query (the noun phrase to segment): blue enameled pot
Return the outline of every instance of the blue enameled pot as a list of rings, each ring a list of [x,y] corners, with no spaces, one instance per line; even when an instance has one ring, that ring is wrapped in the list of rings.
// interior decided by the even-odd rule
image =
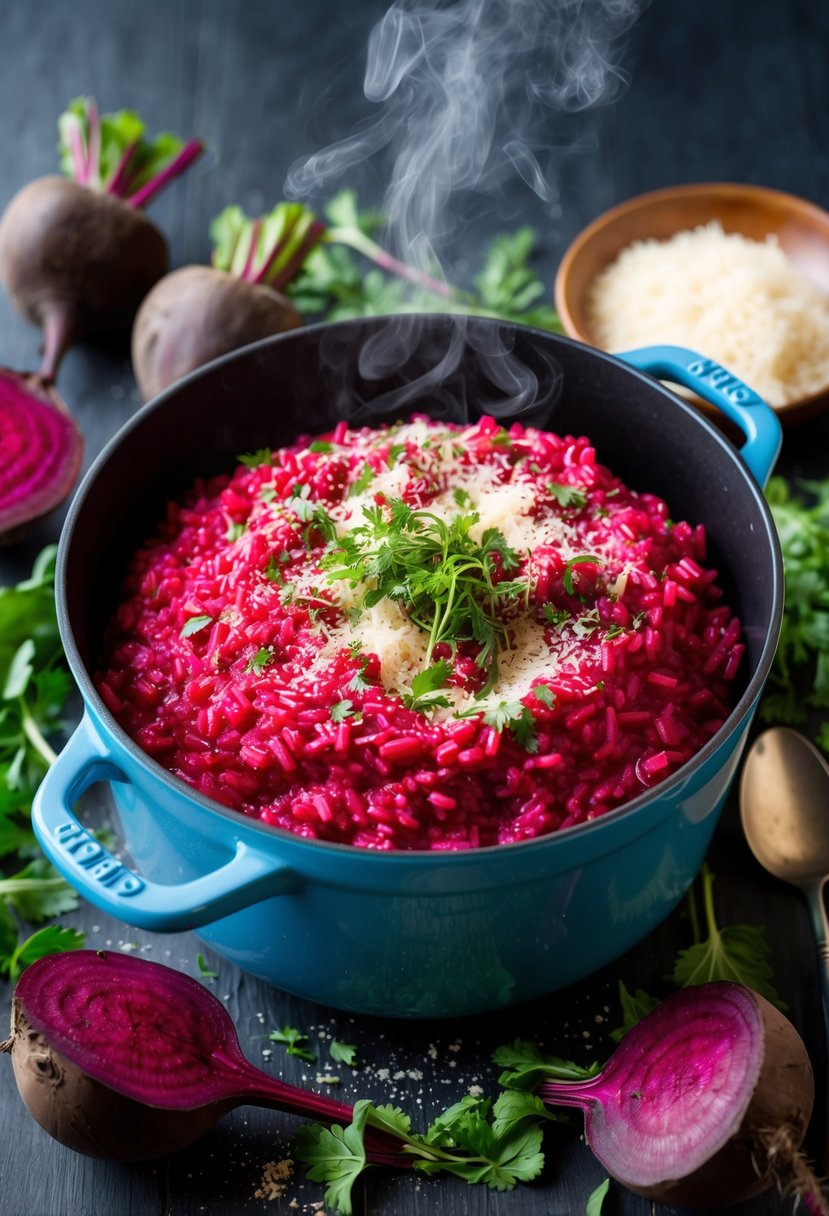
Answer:
[[[364,320],[306,328],[248,347],[187,377],[140,410],[100,455],[75,497],[60,544],[57,593],[62,638],[86,707],[84,719],[42,784],[32,815],[41,846],[67,880],[91,902],[127,924],[161,932],[194,928],[215,951],[279,987],[336,1007],[363,1013],[406,1017],[467,1015],[548,993],[592,973],[646,936],[676,906],[701,864],[735,771],[777,643],[782,611],[782,564],[774,526],[761,491],[780,448],[780,426],[774,414],[753,392],[715,364],[678,348],[648,349],[617,358],[554,335],[488,320],[433,317]],[[180,496],[196,476],[231,468],[238,453],[290,443],[297,435],[329,430],[342,416],[359,424],[393,420],[416,410],[464,423],[484,413],[591,437],[600,458],[630,485],[666,497],[673,517],[706,524],[710,558],[743,625],[748,652],[738,704],[716,736],[673,777],[599,819],[534,841],[470,851],[378,853],[303,839],[244,817],[199,795],[149,758],[119,729],[92,682],[102,628],[114,606],[124,560],[154,528],[168,500]],[[131,862],[129,867],[105,850],[77,821],[71,806],[98,780],[111,785]],[[746,439],[739,453],[715,426],[653,376],[684,384],[719,407]]]

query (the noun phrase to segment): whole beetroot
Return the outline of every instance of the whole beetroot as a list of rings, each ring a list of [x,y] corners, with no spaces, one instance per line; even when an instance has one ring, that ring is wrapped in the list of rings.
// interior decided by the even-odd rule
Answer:
[[[269,215],[252,220],[237,206],[228,207],[213,223],[210,230],[215,244],[211,266],[189,265],[163,277],[146,296],[137,314],[132,335],[132,359],[134,372],[143,398],[148,399],[187,373],[224,354],[260,339],[301,326],[301,314],[280,291],[293,277],[324,234],[324,226],[301,204],[280,203]]]
[[[77,338],[128,324],[147,291],[165,272],[169,263],[166,240],[140,209],[200,155],[203,146],[197,139],[184,143],[167,133],[146,141],[143,122],[130,110],[101,116],[91,98],[75,99],[59,121],[61,165],[67,177],[47,176],[25,185],[8,205],[0,223],[0,279],[20,313],[44,330],[44,353],[39,375],[45,383],[54,380],[63,351]]]

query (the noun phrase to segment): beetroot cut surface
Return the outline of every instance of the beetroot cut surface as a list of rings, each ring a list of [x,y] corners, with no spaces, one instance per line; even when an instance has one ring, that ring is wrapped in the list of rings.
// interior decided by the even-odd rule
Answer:
[[[599,1076],[576,1084],[545,1082],[537,1090],[547,1104],[579,1107],[584,1113],[586,1142],[611,1175],[635,1192],[664,1202],[721,1207],[758,1193],[784,1172],[776,1167],[768,1145],[777,1131],[784,1136],[787,1160],[778,1164],[795,1174],[795,1157],[810,1117],[814,1093],[811,1067],[806,1050],[792,1024],[762,997],[739,984],[721,981],[684,989],[670,996],[627,1034]]]
[[[30,1023],[59,1052],[85,1074],[120,1093],[146,1105],[169,1110],[185,1110],[232,1098],[243,1100],[265,1099],[283,1108],[322,1118],[350,1119],[351,1108],[311,1092],[305,1093],[260,1072],[243,1055],[230,1017],[219,1000],[194,979],[158,963],[105,951],[79,951],[48,956],[32,964],[21,976],[13,995]]]
[[[0,543],[13,539],[28,526],[58,506],[73,488],[81,466],[83,442],[79,429],[56,392],[36,375],[19,373],[0,367]]]

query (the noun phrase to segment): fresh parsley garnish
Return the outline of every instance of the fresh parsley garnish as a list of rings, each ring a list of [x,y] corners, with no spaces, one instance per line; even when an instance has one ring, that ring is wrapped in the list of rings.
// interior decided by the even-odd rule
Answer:
[[[572,595],[576,594],[574,583],[574,571],[579,565],[586,564],[594,565],[601,564],[602,560],[599,556],[592,554],[580,554],[570,558],[566,563],[562,578],[563,585],[568,594]]]
[[[449,707],[450,700],[440,691],[444,686],[452,670],[451,664],[446,660],[442,660],[417,674],[412,681],[410,692],[403,694],[401,699],[407,708],[422,712],[438,707]]]
[[[502,702],[496,706],[485,711],[483,717],[484,722],[500,733],[507,727],[520,745],[530,754],[538,751],[538,742],[535,735],[535,723],[531,710],[518,702]]]
[[[333,446],[330,442],[321,440],[316,440],[309,445],[309,451],[313,453],[328,453],[333,450]]]
[[[209,625],[213,623],[213,617],[206,614],[201,614],[192,617],[187,620],[181,628],[180,635],[183,639],[189,637],[201,631]]]
[[[200,978],[204,980],[211,981],[218,978],[218,973],[210,967],[203,955],[199,952],[196,957],[197,966]]]
[[[372,687],[371,682],[365,679],[365,673],[367,669],[369,660],[365,657],[361,663],[360,668],[354,674],[346,686],[351,690],[357,692],[363,692]]]
[[[546,486],[547,491],[554,497],[559,505],[564,508],[583,508],[587,502],[587,494],[583,489],[559,483],[549,482]]]
[[[303,1045],[308,1043],[308,1035],[301,1032],[295,1027],[285,1025],[279,1030],[271,1031],[267,1036],[269,1041],[277,1043],[286,1047],[287,1054],[312,1062],[316,1060],[316,1055]]]
[[[333,541],[337,535],[336,525],[324,506],[311,498],[311,486],[301,483],[294,486],[288,505],[305,526],[302,531],[303,540],[307,548],[311,547],[312,538],[315,533],[320,533],[326,542]]]
[[[273,659],[274,655],[271,647],[262,647],[248,661],[244,669],[245,673],[251,673],[260,674]]]
[[[0,875],[0,970],[14,982],[26,965],[47,954],[82,947],[84,933],[52,924],[40,928],[27,937],[24,922],[38,923],[77,908],[77,895],[40,853],[30,823],[31,802],[46,772],[57,757],[52,743],[65,735],[64,711],[72,684],[59,636],[54,595],[55,546],[49,546],[40,553],[29,577],[16,585],[0,587],[0,854],[8,863]]]
[[[533,686],[531,690],[536,699],[548,708],[552,709],[555,704],[555,694],[547,683],[540,683]]]
[[[570,611],[566,609],[560,609],[554,608],[550,603],[545,603],[542,610],[545,621],[556,629],[560,629],[572,619],[572,615]]]
[[[352,701],[348,699],[343,699],[333,704],[330,711],[330,717],[333,722],[340,723],[344,721],[355,714],[355,710]]]
[[[263,448],[251,453],[243,454],[237,457],[238,462],[247,468],[254,469],[263,465],[272,466],[273,451],[269,448]]]
[[[225,539],[232,543],[240,539],[245,533],[247,526],[246,522],[230,522],[225,534]]]
[[[357,1049],[355,1045],[344,1042],[334,1039],[329,1043],[329,1055],[335,1062],[344,1064],[348,1066],[354,1066],[357,1055]]]
[[[475,513],[459,515],[448,522],[426,510],[417,510],[398,498],[390,500],[386,507],[363,507],[363,522],[342,535],[321,561],[331,580],[344,580],[362,591],[361,608],[368,609],[387,597],[401,605],[413,622],[428,635],[425,663],[430,668],[435,647],[444,642],[454,648],[459,642],[477,642],[476,663],[486,674],[483,696],[497,680],[499,651],[507,645],[507,631],[502,610],[529,596],[529,585],[524,579],[506,580],[500,574],[518,569],[520,558],[497,529],[486,529],[478,544],[469,533],[478,518]]]
[[[350,487],[348,493],[348,497],[355,497],[364,493],[374,479],[375,475],[371,465],[366,462],[363,466],[361,471],[358,477]]]

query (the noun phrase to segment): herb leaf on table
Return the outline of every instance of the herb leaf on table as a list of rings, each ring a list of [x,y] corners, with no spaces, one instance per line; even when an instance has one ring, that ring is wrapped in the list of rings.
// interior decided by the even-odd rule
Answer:
[[[40,930],[21,942],[20,921],[36,924],[76,909],[79,897],[41,855],[30,824],[30,808],[36,789],[56,756],[50,741],[66,732],[62,719],[71,684],[58,630],[54,594],[55,546],[48,546],[36,559],[30,577],[13,586],[0,587],[0,856],[24,863],[17,872],[0,875],[0,970],[15,980],[22,968],[44,954],[82,946],[83,934],[54,925]]]

